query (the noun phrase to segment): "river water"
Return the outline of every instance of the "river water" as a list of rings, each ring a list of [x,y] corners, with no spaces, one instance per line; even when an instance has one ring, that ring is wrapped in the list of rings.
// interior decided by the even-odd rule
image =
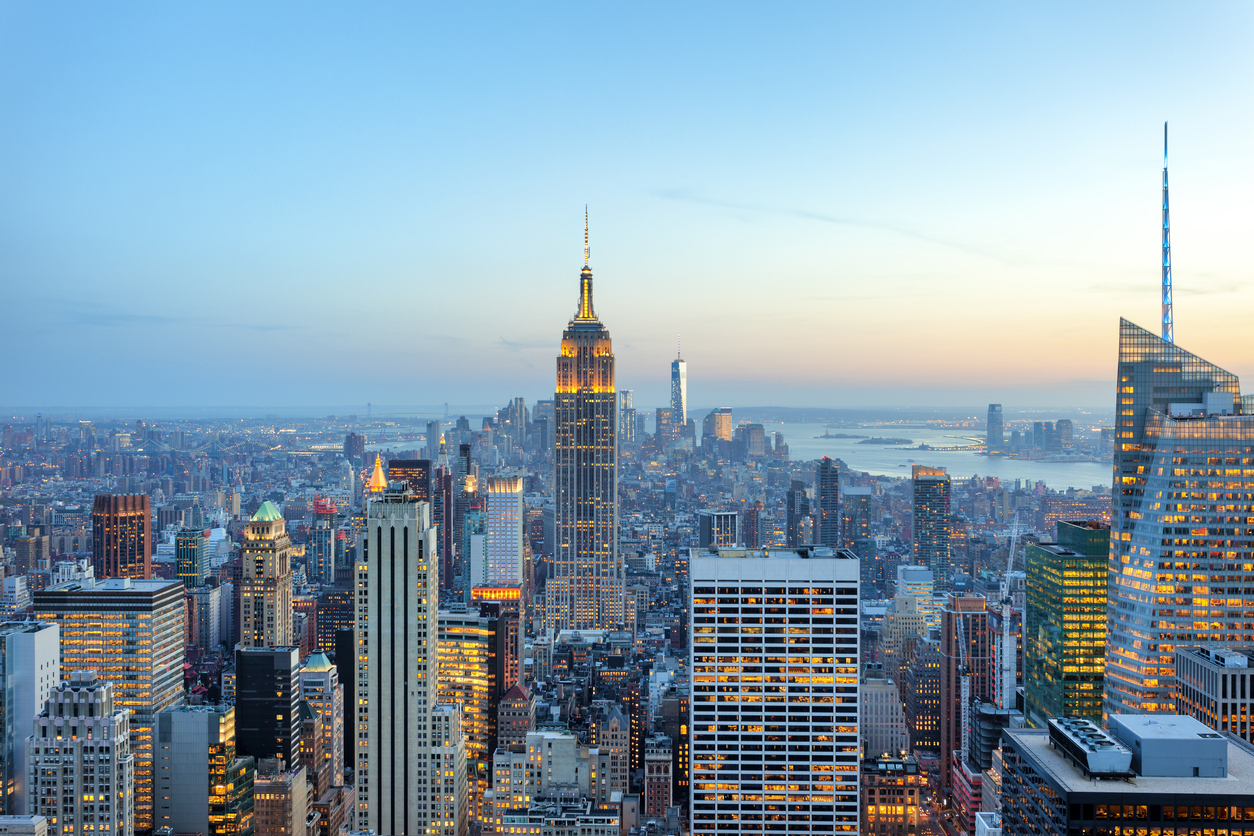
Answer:
[[[931,451],[908,449],[921,443],[951,447],[983,442],[981,430],[903,427],[898,425],[863,425],[858,428],[831,428],[830,433],[911,439],[912,444],[899,446],[860,444],[861,439],[815,438],[825,433],[826,425],[806,423],[763,423],[770,442],[775,432],[783,432],[791,459],[803,461],[829,456],[843,460],[852,470],[908,478],[911,464],[944,467],[951,476],[966,478],[974,475],[998,477],[1004,484],[1019,479],[1044,482],[1052,489],[1063,490],[1069,487],[1089,489],[1099,485],[1111,487],[1112,465],[1103,463],[1081,462],[1070,463],[1033,461],[996,456],[990,457],[971,451]]]

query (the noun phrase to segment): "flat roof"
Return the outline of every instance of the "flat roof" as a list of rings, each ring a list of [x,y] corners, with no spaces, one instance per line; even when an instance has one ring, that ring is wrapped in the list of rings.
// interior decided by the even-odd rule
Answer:
[[[1114,714],[1109,719],[1112,726],[1117,722],[1142,739],[1169,740],[1194,740],[1199,736],[1213,737],[1217,735],[1216,731],[1190,716],[1184,715],[1148,715]]]
[[[1086,793],[1091,794],[1114,793],[1171,796],[1190,793],[1219,795],[1224,794],[1254,794],[1254,747],[1225,734],[1224,738],[1228,744],[1228,761],[1227,776],[1222,778],[1190,777],[1150,777],[1138,776],[1124,780],[1110,780],[1094,781],[1051,745],[1048,731],[1041,729],[1007,729],[1002,732],[1023,752],[1031,756],[1035,766],[1041,769],[1060,787],[1070,793]]]

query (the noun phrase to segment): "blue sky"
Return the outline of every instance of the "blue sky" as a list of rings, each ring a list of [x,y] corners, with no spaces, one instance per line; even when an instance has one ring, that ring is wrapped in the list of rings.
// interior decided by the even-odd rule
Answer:
[[[615,338],[619,387],[636,389],[638,404],[663,403],[677,334],[682,334],[692,403],[821,406],[1004,404],[1108,407],[1118,315],[1152,328],[1157,324],[1161,122],[1170,119],[1177,342],[1218,364],[1254,376],[1254,343],[1244,338],[1254,307],[1254,207],[1254,6],[1247,4],[728,4],[430,5],[408,4],[48,4],[0,2],[0,289],[3,300],[1,405],[29,407],[489,403],[550,395],[559,335],[575,304],[585,202],[590,205],[597,310]]]

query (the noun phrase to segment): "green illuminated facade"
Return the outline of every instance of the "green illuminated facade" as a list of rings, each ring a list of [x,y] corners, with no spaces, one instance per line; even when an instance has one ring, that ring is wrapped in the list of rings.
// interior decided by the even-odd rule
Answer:
[[[1102,522],[1058,522],[1057,543],[1029,544],[1026,555],[1027,569],[1025,651],[1025,697],[1028,723],[1042,728],[1049,717],[1087,716],[1101,721],[1104,684],[1107,605],[1107,584],[1110,529]]]

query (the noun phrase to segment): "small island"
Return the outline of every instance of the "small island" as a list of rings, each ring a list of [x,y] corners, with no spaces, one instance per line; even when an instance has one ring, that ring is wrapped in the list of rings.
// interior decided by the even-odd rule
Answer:
[[[864,435],[840,433],[836,433],[834,434],[827,430],[823,435],[815,436],[816,439],[864,439],[868,437]]]
[[[901,438],[894,438],[870,437],[857,443],[861,444],[892,445],[908,445],[913,443],[913,439]]]

